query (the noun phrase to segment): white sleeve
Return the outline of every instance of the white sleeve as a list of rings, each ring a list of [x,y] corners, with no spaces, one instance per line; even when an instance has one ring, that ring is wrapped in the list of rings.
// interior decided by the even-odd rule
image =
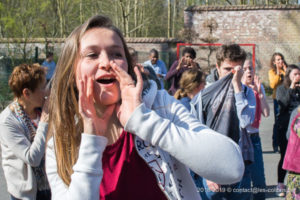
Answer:
[[[15,118],[9,117],[4,122],[0,123],[1,137],[2,142],[6,144],[13,153],[20,159],[24,162],[34,167],[39,165],[44,155],[45,151],[45,145],[46,137],[48,129],[48,123],[40,122],[37,129],[36,134],[32,143],[29,140],[26,136],[25,128],[18,122]]]
[[[237,111],[237,115],[239,120],[240,127],[245,128],[253,123],[254,119],[255,119],[256,103],[255,97],[253,92],[252,89],[248,88],[247,89],[247,96],[246,96],[244,91],[237,93],[235,93],[235,97],[236,103],[235,103]],[[247,86],[243,86],[243,90],[245,87]]]
[[[69,186],[65,185],[62,179],[58,174],[57,169],[57,164],[55,152],[53,142],[53,138],[49,141],[47,145],[46,156],[46,170],[48,179],[51,189],[52,196],[52,200],[83,200],[81,199],[90,200],[99,199],[100,191],[100,185],[102,178],[103,173],[102,166],[102,155],[105,148],[107,144],[107,138],[100,136],[91,135],[87,134],[82,134],[81,143],[80,145],[78,159],[76,163],[73,167],[74,172],[71,177],[71,182]]]
[[[220,184],[229,184],[238,182],[242,178],[244,170],[244,165],[241,152],[237,144],[229,138],[218,133],[203,125],[186,110],[183,105],[175,101],[174,97],[170,97],[167,101],[167,105],[162,106],[157,109],[165,109],[166,117],[162,117],[156,112],[148,108],[142,103],[134,112],[128,121],[125,126],[125,130],[135,134],[144,140],[149,142],[153,145],[157,146],[174,157],[193,171],[203,177]]]

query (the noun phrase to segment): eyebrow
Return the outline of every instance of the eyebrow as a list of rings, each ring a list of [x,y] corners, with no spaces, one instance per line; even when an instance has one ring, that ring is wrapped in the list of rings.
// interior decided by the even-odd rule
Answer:
[[[88,50],[98,50],[99,48],[99,46],[97,45],[92,45],[88,46],[81,50],[83,51],[80,52],[84,52],[83,53]],[[116,45],[108,46],[108,49],[124,49],[123,46],[122,44],[122,46],[115,44]]]

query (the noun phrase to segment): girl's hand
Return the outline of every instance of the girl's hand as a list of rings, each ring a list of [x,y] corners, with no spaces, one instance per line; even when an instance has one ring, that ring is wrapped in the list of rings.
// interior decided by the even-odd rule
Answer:
[[[220,185],[211,181],[207,180],[206,179],[206,183],[209,189],[213,192],[219,192],[221,187],[220,186]]]
[[[259,94],[263,93],[262,92],[261,87],[261,82],[258,76],[254,75],[256,76],[254,76],[253,85],[249,85],[249,87],[253,89],[253,90]]]
[[[185,61],[184,57],[182,57],[179,62],[177,68],[176,66],[176,70],[178,70],[183,67],[184,63],[185,63]]]
[[[254,85],[256,89],[256,91],[259,95],[260,94],[262,93],[261,86],[261,82],[258,76],[255,75],[254,78]]]
[[[142,73],[146,73],[145,70],[144,66],[141,64],[138,63],[134,66],[137,66],[140,70]],[[149,71],[147,69],[147,71],[149,75]]]
[[[130,75],[115,63],[112,60],[110,64],[111,64],[112,68],[116,75],[116,79],[119,81],[121,93],[121,104],[116,107],[116,110],[117,116],[120,122],[123,126],[125,126],[132,113],[142,102],[141,97],[143,86],[143,82],[141,74],[138,68],[134,66],[134,71],[137,77],[137,84],[135,85],[133,80]]]
[[[43,122],[47,122],[48,124],[49,117],[49,113],[48,108],[49,104],[49,100],[48,96],[45,96],[45,100],[42,110],[40,121]]]
[[[94,90],[93,86],[94,78],[87,78],[87,76],[84,76],[83,79],[79,79],[78,89],[79,93],[79,112],[83,120],[84,128],[84,133],[95,135],[104,136],[107,130],[108,122],[111,117],[115,107],[115,104],[106,107],[101,117],[98,117],[96,112],[94,99],[93,94],[93,90]]]
[[[295,89],[295,87],[299,87],[299,85],[298,80],[299,82],[298,78],[294,77],[291,83],[290,87],[291,89]]]
[[[196,62],[193,62],[195,61],[191,59],[190,63],[189,68],[193,68],[197,66]]]
[[[234,83],[240,84],[243,76],[244,71],[242,67],[239,65],[237,66],[235,66],[232,70],[233,75],[234,73],[232,81]]]
[[[235,94],[236,93],[238,93],[242,91],[242,86],[241,82],[243,75],[244,71],[242,67],[239,65],[237,66],[235,66],[232,70],[233,75],[234,73],[232,80],[232,82]]]

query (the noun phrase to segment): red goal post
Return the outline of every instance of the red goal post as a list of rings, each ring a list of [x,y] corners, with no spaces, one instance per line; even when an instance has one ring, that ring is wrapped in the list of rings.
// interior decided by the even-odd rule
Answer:
[[[218,43],[177,43],[177,59],[179,59],[180,55],[180,47],[183,46],[221,46],[224,44]],[[256,45],[251,43],[247,43],[249,44],[238,44],[241,46],[247,46],[252,47],[252,60],[254,71],[255,69],[255,49]]]

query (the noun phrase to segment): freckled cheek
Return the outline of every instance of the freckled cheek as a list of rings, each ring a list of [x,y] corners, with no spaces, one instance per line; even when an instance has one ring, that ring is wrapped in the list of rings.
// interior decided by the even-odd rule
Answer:
[[[127,72],[128,72],[128,66],[127,62],[121,62],[123,63],[119,63],[119,66],[124,70]]]
[[[86,76],[89,78],[89,77],[93,77],[95,74],[95,70],[92,69],[95,69],[96,65],[92,63],[88,63],[82,62],[77,65],[76,76],[76,81],[78,85],[78,78],[83,79],[85,75]]]

